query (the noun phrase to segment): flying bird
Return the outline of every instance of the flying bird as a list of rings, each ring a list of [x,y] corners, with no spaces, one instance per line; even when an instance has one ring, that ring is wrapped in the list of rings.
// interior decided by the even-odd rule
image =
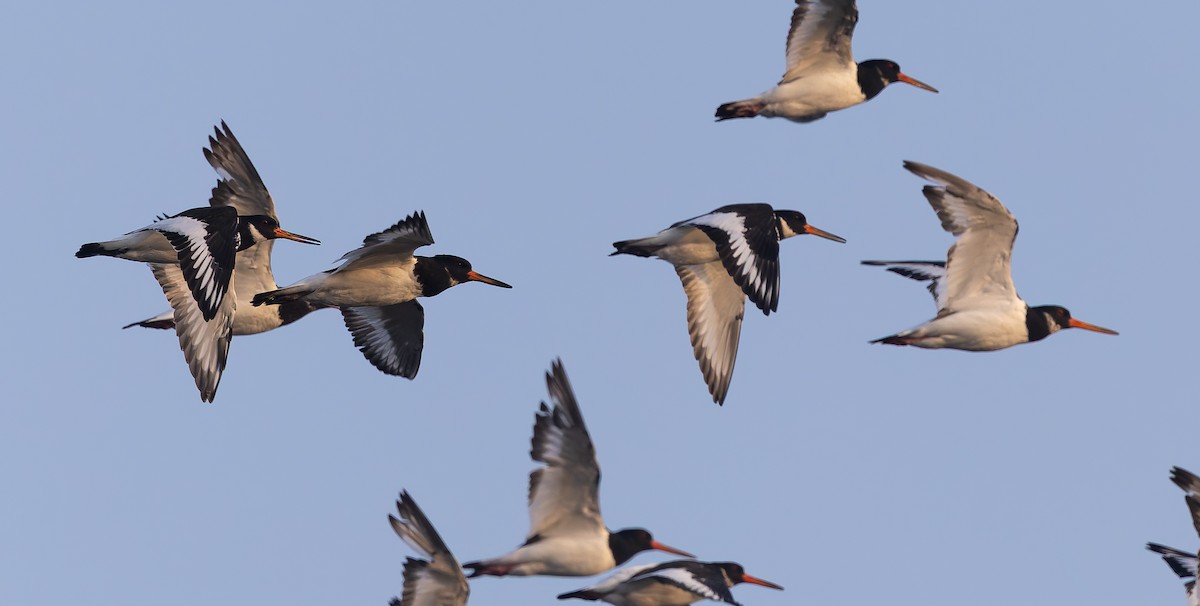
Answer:
[[[1177,576],[1183,579],[1189,606],[1200,606],[1200,592],[1197,591],[1196,580],[1200,570],[1200,553],[1190,553],[1155,543],[1147,543],[1147,549],[1159,554]],[[1188,506],[1196,532],[1200,536],[1200,485],[1200,478],[1182,468],[1176,467],[1172,469],[1171,480],[1186,492],[1185,501]]]
[[[469,593],[468,583],[458,563],[428,519],[407,492],[403,490],[396,504],[398,516],[387,516],[392,528],[410,547],[428,559],[407,558],[404,568],[404,583],[401,597],[390,600],[390,606],[462,606],[466,604]]]
[[[748,583],[781,590],[781,586],[746,574],[742,566],[733,562],[718,562],[710,563],[686,560],[681,560],[656,564],[628,567],[597,584],[580,590],[559,595],[558,600],[576,598],[591,601],[602,601],[618,606],[682,606],[703,600],[710,600],[741,606],[734,599],[730,590],[735,584]]]
[[[266,216],[278,221],[274,201],[265,184],[240,143],[223,120],[209,138],[209,147],[202,150],[206,159],[219,176],[217,184],[212,190],[209,202],[212,207],[232,206],[242,216]],[[268,239],[255,244],[236,256],[233,274],[238,304],[233,318],[232,335],[239,336],[263,333],[293,323],[317,308],[304,301],[289,302],[278,306],[256,307],[250,305],[250,298],[258,293],[278,288],[271,268],[272,240]],[[174,328],[174,310],[169,310],[152,317],[126,325],[160,329]],[[168,267],[161,270],[162,276],[159,281],[177,282],[182,276],[174,269]]]
[[[693,555],[657,542],[648,531],[640,528],[625,529],[615,532],[608,530],[601,515],[598,497],[600,471],[593,445],[561,361],[557,360],[545,377],[553,407],[543,402],[535,418],[531,452],[532,459],[545,465],[530,474],[528,506],[531,524],[527,539],[519,548],[503,556],[464,564],[464,568],[473,569],[469,577],[517,575],[590,576],[607,571],[627,561],[639,552],[654,549],[688,557]]]
[[[779,83],[773,88],[754,98],[722,104],[716,111],[717,121],[758,116],[779,117],[802,123],[818,120],[830,112],[847,108],[872,99],[891,83],[902,82],[937,94],[937,89],[904,74],[896,63],[890,60],[870,60],[856,63],[852,55],[851,40],[858,16],[855,0],[797,0],[788,36],[786,51],[787,69]]]
[[[905,161],[904,168],[939,185],[926,185],[922,191],[941,221],[943,229],[958,238],[948,251],[946,261],[862,261],[864,265],[881,266],[897,274],[919,281],[928,281],[938,309],[936,317],[929,322],[871,342],[935,349],[946,348],[974,351],[991,351],[1040,340],[1064,328],[1080,328],[1114,336],[1117,332],[1078,320],[1064,307],[1054,305],[1031,307],[1018,296],[1011,275],[1011,254],[1018,228],[1017,220],[994,196],[957,176],[923,164]]]
[[[678,222],[654,236],[614,243],[615,251],[610,255],[627,254],[643,257],[657,257],[672,264],[681,280],[688,299],[687,314],[689,332],[695,355],[714,402],[723,404],[731,382],[738,346],[746,296],[766,315],[777,309],[779,294],[779,240],[807,233],[844,244],[845,239],[809,225],[805,216],[795,210],[774,210],[769,204],[736,204],[722,207],[707,214]]]
[[[307,243],[317,243],[313,239],[281,230],[275,218],[263,215],[239,216],[235,208],[227,206],[188,209],[174,216],[161,218],[152,224],[112,241],[84,244],[76,254],[80,258],[103,255],[149,263],[173,310],[173,319],[181,348],[204,402],[213,401],[228,356],[236,298],[232,277],[236,255],[263,241],[280,237]]]
[[[413,379],[418,372],[423,348],[424,311],[416,297],[432,297],[457,284],[474,281],[509,289],[509,284],[476,273],[467,260],[452,255],[414,256],[415,249],[434,243],[424,212],[413,214],[384,231],[367,236],[362,246],[345,254],[336,268],[307,277],[287,287],[256,294],[252,299],[252,305],[283,305],[300,302],[316,307],[339,307],[357,346],[369,362],[383,373]]]

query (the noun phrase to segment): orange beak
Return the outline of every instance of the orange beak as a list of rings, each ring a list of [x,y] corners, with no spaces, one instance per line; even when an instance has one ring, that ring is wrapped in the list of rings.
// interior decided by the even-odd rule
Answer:
[[[1079,328],[1104,334],[1114,335],[1118,335],[1119,333],[1115,331],[1071,318],[1068,322],[1068,327],[1075,328]]]
[[[320,241],[316,239],[286,231],[280,228],[276,228],[273,235],[277,238],[283,238],[307,244],[320,244]]]
[[[474,271],[469,271],[467,274],[469,281],[476,281],[495,286],[505,288],[512,288],[510,285],[486,276],[479,274]]]
[[[742,582],[747,583],[754,584],[778,590],[783,590],[783,587],[773,583],[753,577],[747,574],[743,574]]]
[[[840,243],[846,243],[846,240],[836,235],[806,224],[804,227],[804,233],[814,235]]]
[[[934,93],[940,93],[937,89],[929,85],[908,76],[902,73],[898,73],[897,80]]]
[[[657,541],[651,539],[650,545],[651,549],[657,550],[682,556],[690,558],[696,558],[693,554],[661,544]]]

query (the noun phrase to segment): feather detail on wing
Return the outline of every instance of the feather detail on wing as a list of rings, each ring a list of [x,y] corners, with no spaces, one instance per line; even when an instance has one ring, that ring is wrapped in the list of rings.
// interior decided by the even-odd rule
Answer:
[[[245,151],[223,120],[219,128],[214,127],[214,135],[209,137],[209,147],[203,149],[205,158],[220,177],[217,185],[213,188],[210,198],[210,206],[233,206],[239,215],[266,215],[278,220],[272,197]]]
[[[152,264],[151,269],[173,310],[174,322],[180,345],[203,401],[210,402],[214,399],[227,358],[232,336],[232,324],[235,311],[235,296],[226,296],[211,320],[206,321],[189,291],[185,278],[179,266],[171,264]]]
[[[417,248],[434,243],[424,212],[420,211],[409,216],[386,230],[366,236],[362,246],[345,254],[340,260],[345,262],[344,267],[354,263],[358,266],[370,265],[372,258],[392,265],[398,257],[402,258],[411,256]]]
[[[561,361],[556,359],[546,377],[552,407],[542,403],[536,415],[531,447],[531,458],[546,465],[530,473],[528,506],[531,522],[529,540],[545,534],[596,534],[606,532],[598,503],[600,472],[594,448]]]
[[[941,221],[944,229],[958,238],[948,251],[944,283],[945,295],[940,300],[940,313],[952,312],[959,307],[987,306],[983,301],[1002,300],[1006,302],[1018,297],[1011,276],[1011,254],[1018,228],[1017,220],[994,196],[957,176],[923,164],[906,161],[904,167],[917,175],[940,184],[923,188],[923,193]]]
[[[441,539],[436,530],[405,490],[397,502],[398,517],[389,515],[389,521],[393,529],[409,546],[430,560],[408,558],[404,568],[404,584],[401,598],[391,602],[398,606],[461,606],[466,603],[469,592],[469,586],[459,564]]]
[[[945,299],[945,262],[939,261],[865,261],[860,262],[864,265],[875,266],[882,266],[887,270],[902,276],[921,282],[929,281],[928,289],[933,297],[939,311],[941,310]]]
[[[650,581],[670,584],[693,594],[701,599],[730,603],[736,606],[741,606],[734,599],[720,570],[702,562],[680,561],[657,566],[652,569],[643,571],[627,582],[631,584],[641,581]]]
[[[183,275],[206,321],[214,317],[229,287],[237,248],[237,235],[238,217],[235,210],[229,207],[190,209],[172,217],[157,221],[147,228],[162,233],[176,250]]]
[[[419,369],[423,348],[423,330],[424,314],[422,306],[415,299],[406,302],[380,307],[345,307],[341,309],[347,329],[351,332],[355,345],[375,367],[386,374],[414,379]]]
[[[688,328],[696,359],[715,402],[722,405],[729,387],[735,364],[744,310],[744,295],[720,263],[713,263],[677,266],[676,271],[680,278],[688,300],[687,308]]]
[[[682,222],[702,230],[714,243],[725,269],[745,294],[752,301],[766,314],[777,309],[779,294],[779,239],[776,216],[771,206],[764,204],[741,204],[723,207],[710,213]]]
[[[786,48],[787,69],[780,84],[806,76],[805,72],[842,69],[855,66],[852,51],[852,36],[858,17],[855,0],[797,0],[797,6],[793,12]]]

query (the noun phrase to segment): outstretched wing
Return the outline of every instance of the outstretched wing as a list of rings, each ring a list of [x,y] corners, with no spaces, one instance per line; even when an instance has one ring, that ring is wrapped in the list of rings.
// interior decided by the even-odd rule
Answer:
[[[939,301],[939,314],[949,313],[961,307],[986,307],[998,301],[1008,302],[1017,297],[1011,274],[1011,254],[1018,227],[1016,219],[994,196],[957,176],[923,164],[906,161],[904,167],[917,175],[940,184],[924,186],[923,193],[941,220],[943,228],[958,238],[948,251],[944,281],[945,294]]]
[[[693,561],[676,561],[662,564],[640,572],[628,581],[629,585],[647,583],[663,583],[677,587],[693,594],[696,598],[728,603],[740,606],[734,599],[720,569],[710,564]]]
[[[238,215],[234,209],[229,207],[206,207],[187,210],[172,217],[161,219],[146,228],[161,232],[176,250],[184,278],[206,321],[213,319],[221,305],[228,289],[233,269],[237,246]]]
[[[410,257],[417,248],[434,243],[424,212],[420,211],[409,216],[386,230],[369,235],[365,238],[362,246],[345,254],[341,259],[344,263],[343,268],[353,264],[357,267],[369,266],[376,261],[389,264],[394,263],[397,257]]]
[[[151,264],[151,269],[173,310],[173,319],[180,346],[203,401],[212,403],[228,356],[232,335],[232,328],[236,296],[225,296],[211,319],[206,319],[189,291],[184,274],[178,264]]]
[[[219,128],[214,126],[214,135],[209,137],[209,147],[203,149],[204,156],[219,176],[218,183],[212,190],[209,202],[212,207],[227,206],[233,207],[239,216],[266,215],[278,220],[273,199],[247,154],[226,123],[222,121]],[[274,240],[267,239],[237,254],[235,261],[235,270],[238,274],[239,289],[248,295],[277,289],[271,266],[271,256]]]
[[[918,281],[929,281],[928,290],[932,295],[940,313],[946,298],[945,293],[945,262],[937,261],[865,261],[860,262],[864,265],[875,266],[881,266],[890,271],[902,276]]]
[[[533,541],[543,534],[598,534],[605,530],[598,502],[600,471],[592,442],[561,361],[556,359],[546,377],[551,406],[543,402],[536,414],[530,454],[532,459],[545,465],[530,474],[528,505],[531,525],[528,541]]]
[[[780,83],[804,77],[808,72],[852,68],[856,67],[851,48],[853,32],[859,16],[855,0],[797,0],[797,6],[793,12],[786,48],[787,69]]]
[[[1162,559],[1167,563],[1174,573],[1184,581],[1185,588],[1190,606],[1200,606],[1200,597],[1196,589],[1196,579],[1200,562],[1197,555],[1155,543],[1147,543],[1146,548],[1161,555]]]
[[[353,336],[354,344],[375,367],[386,374],[400,376],[410,379],[415,378],[419,369],[423,347],[423,308],[415,299],[406,302],[380,307],[347,307],[341,308],[346,326]]]
[[[778,221],[771,206],[766,204],[739,204],[722,207],[710,213],[681,222],[675,225],[692,225],[703,231],[715,244],[723,265],[735,282],[750,299],[766,314],[777,310],[779,294],[779,248]]]
[[[398,517],[389,515],[389,521],[394,531],[412,548],[430,559],[424,560],[408,558],[405,565],[403,593],[399,599],[391,602],[399,606],[462,606],[466,603],[469,592],[469,586],[460,566],[435,529],[407,492],[403,490],[397,503]]]
[[[676,271],[680,278],[688,301],[687,308],[688,330],[694,353],[714,401],[722,405],[731,381],[737,354],[741,326],[744,315],[744,295],[727,272],[718,262],[704,264],[675,266]]]

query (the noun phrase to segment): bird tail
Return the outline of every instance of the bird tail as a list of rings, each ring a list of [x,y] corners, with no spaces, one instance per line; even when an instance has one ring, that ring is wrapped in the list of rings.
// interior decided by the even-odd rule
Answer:
[[[572,599],[572,598],[593,601],[600,600],[604,595],[595,591],[585,589],[561,594],[557,596],[557,600]]]
[[[641,257],[650,257],[654,256],[659,247],[654,245],[647,244],[645,239],[640,239],[636,240],[631,240],[614,242],[613,245],[616,250],[609,255],[612,256],[623,254],[628,254]]]
[[[122,327],[124,330],[134,326],[139,326],[147,328],[160,329],[174,329],[175,325],[173,311],[168,311],[156,316],[128,324]]]
[[[79,250],[74,254],[78,258],[85,258],[95,256],[116,256],[125,251],[121,249],[106,248],[105,243],[88,243],[81,246]]]
[[[870,341],[871,344],[876,344],[878,343],[901,346],[910,345],[912,342],[910,338],[896,334]]]
[[[756,100],[743,100],[723,104],[716,109],[715,116],[717,121],[740,118],[750,118],[759,115],[764,108],[764,104]]]
[[[251,300],[251,304],[257,307],[265,304],[270,305],[275,305],[291,301],[295,301],[312,292],[312,290],[306,285],[299,285],[275,290],[256,294]]]
[[[474,578],[485,575],[500,576],[506,576],[511,568],[510,565],[491,564],[481,561],[474,561],[461,565],[465,569],[471,569],[466,578]]]

